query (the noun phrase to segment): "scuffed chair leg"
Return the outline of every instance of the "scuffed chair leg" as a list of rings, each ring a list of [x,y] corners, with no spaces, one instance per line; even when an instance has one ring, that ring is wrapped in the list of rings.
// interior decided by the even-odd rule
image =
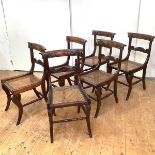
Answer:
[[[23,107],[21,103],[21,95],[19,94],[15,95],[14,94],[12,100],[14,104],[18,107],[19,111],[18,119],[16,125],[19,125],[22,117],[23,111]]]
[[[102,88],[98,87],[100,88],[95,89],[95,91],[97,98],[97,107],[96,112],[94,117],[97,118],[100,108],[101,104],[101,100]]]

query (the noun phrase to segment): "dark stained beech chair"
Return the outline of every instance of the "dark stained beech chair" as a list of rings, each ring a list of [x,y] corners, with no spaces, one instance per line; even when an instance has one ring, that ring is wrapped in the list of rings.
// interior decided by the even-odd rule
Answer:
[[[68,80],[68,82],[71,86],[72,84],[70,77],[74,76],[75,72],[73,68],[72,68],[70,64],[72,63],[69,61],[73,61],[70,58],[70,56],[66,56],[66,62],[60,65],[56,66],[54,66],[50,67],[51,72],[51,76],[52,76],[58,80],[51,82],[54,84],[56,82],[60,83],[59,84],[59,86],[64,86],[65,84],[65,80]],[[86,41],[85,39],[73,36],[66,36],[67,45],[67,49],[74,49],[72,48],[74,45],[78,46],[78,48],[82,49],[82,54],[83,54],[81,58],[82,60],[83,61],[84,61],[85,53],[85,47]]]
[[[45,81],[49,80],[48,85],[49,85],[48,90],[47,108],[49,120],[50,130],[51,143],[53,143],[53,125],[54,123],[58,123],[74,121],[81,120],[85,119],[87,123],[88,131],[90,137],[92,137],[92,135],[90,125],[90,100],[85,92],[82,87],[79,80],[77,81],[78,83],[77,85],[65,86],[57,87],[53,87],[50,81],[51,81],[51,70],[49,64],[50,58],[54,58],[66,56],[71,57],[76,57],[77,62],[74,67],[74,70],[77,76],[78,76],[81,71],[81,66],[79,62],[79,58],[83,55],[83,49],[63,49],[65,50],[46,51],[48,52],[42,54],[43,60],[44,60],[46,76],[45,77]],[[57,117],[53,118],[53,115],[55,115],[55,110],[58,108],[77,107],[80,106],[81,106],[84,112],[84,116],[83,117],[75,118],[71,118],[60,120],[55,120],[56,118]],[[58,115],[58,110],[57,113]]]
[[[111,32],[104,31],[94,30],[92,32],[94,43],[93,47],[94,45],[93,53],[88,56],[85,56],[84,65],[85,66],[87,66],[87,68],[83,70],[86,71],[92,69],[98,64],[99,59],[99,55],[97,55],[97,42],[101,39],[113,40],[113,39],[115,35],[115,33]],[[104,55],[101,59],[101,63],[103,62],[104,64]]]
[[[97,101],[97,107],[95,115],[95,117],[97,117],[100,109],[101,104],[101,100],[113,94],[114,94],[115,99],[116,103],[118,102],[117,91],[117,81],[121,64],[122,54],[125,45],[121,43],[109,40],[100,40],[97,44],[99,47],[99,62],[97,66],[93,69],[89,71],[82,73],[81,72],[80,79],[82,84],[85,84],[84,88],[86,89],[90,87],[94,88],[93,89],[93,93],[95,90],[96,98],[91,95],[89,95],[90,97],[91,98]],[[106,66],[108,66],[110,62],[111,65],[113,63],[117,63],[118,69],[115,73],[109,73],[109,72],[108,68],[107,71],[100,70],[100,67],[104,65]],[[104,53],[104,64],[101,62],[102,54],[102,48],[106,48],[109,49],[109,52],[106,56]],[[110,89],[109,86],[113,81],[114,83],[114,89]],[[77,109],[80,110],[80,109],[81,108]]]
[[[22,117],[23,111],[23,107],[33,103],[37,101],[42,99],[43,97],[46,98],[43,94],[45,94],[45,92],[43,93],[39,92],[36,88],[40,86],[41,86],[42,90],[44,90],[46,89],[42,87],[46,87],[44,85],[43,75],[42,77],[37,76],[34,72],[35,64],[38,64],[42,66],[43,68],[43,62],[34,57],[34,53],[44,53],[46,48],[41,45],[29,42],[28,45],[29,50],[30,48],[31,65],[32,63],[31,69],[28,73],[15,76],[1,80],[2,87],[5,92],[7,96],[7,105],[5,109],[6,112],[9,108],[11,100],[17,107],[18,107],[19,111],[17,123],[16,125],[19,125]],[[38,98],[34,100],[24,104],[22,104],[21,99],[21,94],[28,91],[32,89],[37,97]]]
[[[128,86],[128,92],[126,98],[126,100],[128,100],[131,93],[132,87],[134,85],[140,82],[141,80],[143,83],[143,87],[144,91],[146,88],[145,79],[147,66],[150,56],[151,49],[153,40],[154,40],[154,36],[149,35],[145,34],[135,33],[128,33],[129,40],[128,49],[128,53],[126,57],[122,60],[121,65],[120,71],[121,71],[120,75],[125,75],[127,82],[127,84],[121,81],[117,81],[120,83],[124,85]],[[145,53],[146,56],[144,57],[146,58],[144,62],[145,63],[140,63],[135,61],[131,61],[130,58],[131,53],[133,53],[134,51],[134,54],[140,54],[137,52],[144,53]],[[140,41],[144,41],[148,44],[148,48],[142,47],[141,48],[142,44],[140,47],[136,47],[136,45],[134,45],[134,40],[135,38],[137,42]],[[114,64],[108,67],[110,67],[110,70],[115,69],[117,70],[118,68],[116,64]],[[142,71],[142,77],[136,76],[135,73],[139,71]],[[136,79],[133,83],[133,78]]]

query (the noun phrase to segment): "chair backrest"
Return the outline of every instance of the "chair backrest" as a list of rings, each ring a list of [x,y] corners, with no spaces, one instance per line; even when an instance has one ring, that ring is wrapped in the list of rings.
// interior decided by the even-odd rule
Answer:
[[[34,53],[35,51],[39,53],[45,53],[46,48],[43,46],[39,44],[28,42],[28,47],[30,50],[31,64],[32,64],[31,68],[30,73],[33,73],[34,72],[35,64],[38,64],[42,66],[43,67],[44,67],[43,62],[43,61],[37,58],[36,58]]]
[[[120,66],[121,68],[122,53],[124,49],[124,48],[126,45],[122,43],[110,40],[99,40],[101,41],[97,41],[99,42],[97,43],[99,47],[99,61],[98,68],[102,65],[101,63],[101,59],[103,56],[104,55],[105,63],[108,63],[107,66],[107,68],[109,64],[111,64],[110,65],[115,63],[116,64],[118,65],[118,69],[115,74],[115,75],[119,74]],[[109,53],[110,54],[106,55],[102,54],[102,50],[103,46],[104,48],[108,48],[109,49]],[[120,52],[117,54],[117,58],[116,56],[116,52]]]
[[[95,56],[97,46],[97,42],[101,39],[105,39],[106,38],[107,39],[113,40],[114,37],[116,33],[105,31],[94,30],[93,29],[92,34],[94,37],[94,47],[93,54],[91,55]],[[104,38],[100,38],[103,37],[104,37]]]
[[[84,39],[79,37],[71,36],[66,36],[67,45],[67,49],[74,49],[72,48],[74,43],[82,45],[82,48],[80,48],[84,51],[82,53],[83,55],[82,56],[84,61],[85,53],[85,46],[87,41]],[[69,64],[70,56],[68,56],[67,61],[66,63]]]
[[[152,45],[152,43],[155,37],[150,35],[138,33],[133,33],[129,32],[128,35],[129,38],[128,51],[127,57],[124,59],[129,59],[131,51],[137,52],[135,51],[146,53],[147,55],[146,59],[144,63],[145,64],[147,64],[149,59]],[[148,48],[141,47],[137,47],[134,45],[133,44],[133,40],[136,39],[137,39],[137,42],[140,38],[140,40],[144,40],[148,41],[148,46],[149,44]]]
[[[41,53],[43,58],[44,64],[44,69],[46,76],[48,76],[49,79],[51,77],[49,76],[53,73],[51,69],[50,70],[51,66],[49,66],[49,59],[51,58],[62,57],[66,56],[68,57],[75,56],[77,57],[76,61],[77,59],[77,63],[73,66],[73,68],[77,73],[78,75],[82,69],[79,67],[81,67],[80,62],[80,58],[83,54],[83,49],[61,49],[63,50],[58,50],[48,51],[45,53]]]

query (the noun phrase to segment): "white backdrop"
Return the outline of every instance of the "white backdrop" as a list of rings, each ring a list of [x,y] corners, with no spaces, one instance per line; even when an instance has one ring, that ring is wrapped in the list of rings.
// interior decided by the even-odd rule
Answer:
[[[86,55],[90,54],[91,53],[93,49],[93,45],[92,30],[99,30],[115,32],[116,34],[114,40],[116,40],[126,44],[127,46],[128,42],[127,32],[137,32],[137,27],[139,8],[139,0],[116,0],[118,1],[110,0],[76,0],[78,1],[73,0],[71,1],[72,15],[72,29],[73,35],[76,35],[81,36],[88,40],[87,44]]]
[[[75,36],[83,37],[88,41],[86,45],[86,55],[90,54],[93,49],[93,45],[92,30],[99,30],[115,32],[116,34],[114,40],[119,41],[123,43],[128,44],[127,32],[134,32],[145,33],[155,35],[155,29],[154,8],[155,4],[154,0],[146,1],[148,0],[130,0],[126,1],[122,0],[116,0],[118,1],[111,0],[105,1],[107,0],[70,0],[71,4],[72,29],[70,32],[70,23],[69,0],[10,0],[3,0],[8,33],[9,41],[8,41],[2,8],[0,4],[0,69],[29,70],[29,51],[27,47],[27,42],[30,41],[42,44],[49,50],[57,49],[66,47],[66,36],[71,34]],[[148,67],[147,72],[147,76],[155,77],[155,64],[154,60],[155,54],[155,42],[154,40],[151,56]],[[143,56],[136,55],[132,58],[142,62]],[[139,12],[139,7],[140,3],[140,18],[138,22]],[[12,58],[13,64],[13,69],[10,62]],[[125,48],[124,55],[126,54],[127,48]],[[58,62],[54,61],[55,65]]]
[[[11,62],[11,58],[9,44],[7,34],[5,22],[4,17],[2,5],[1,4],[3,3],[0,3],[0,69],[3,70],[11,70],[12,68]]]
[[[69,1],[67,0],[12,0],[4,0],[4,5],[7,25],[11,50],[13,65],[15,70],[29,70],[30,68],[29,49],[28,51],[27,42],[29,41],[39,43],[43,45],[49,50],[51,50],[61,48],[66,48],[66,35],[70,35],[70,24],[69,5]]]

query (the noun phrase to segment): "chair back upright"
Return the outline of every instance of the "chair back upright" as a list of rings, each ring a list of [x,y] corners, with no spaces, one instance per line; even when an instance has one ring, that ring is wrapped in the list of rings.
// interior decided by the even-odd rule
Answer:
[[[99,69],[102,64],[101,63],[101,59],[104,55],[105,59],[105,65],[107,62],[107,72],[109,67],[109,66],[113,64],[117,64],[118,68],[116,72],[113,74],[113,78],[118,76],[119,74],[119,73],[121,66],[122,55],[124,48],[126,45],[122,43],[110,40],[101,40],[98,42],[99,50],[99,62],[97,67],[95,68]],[[109,50],[109,51],[108,55],[106,55],[102,54],[102,48],[108,48]],[[118,54],[115,52],[119,52]]]
[[[98,43],[97,43],[101,38],[99,37],[104,37],[104,40],[106,37],[106,39],[110,38],[108,39],[113,40],[116,33],[105,31],[94,30],[93,29],[92,34],[94,37],[93,36],[94,42],[94,49],[92,55],[93,56],[95,56],[97,49],[97,47]]]
[[[47,79],[48,81],[52,78],[50,77],[53,72],[52,72],[50,68],[52,67],[49,64],[50,58],[62,57],[66,56],[69,57],[73,56],[77,57],[77,63],[74,64],[74,66],[72,66],[73,69],[76,73],[75,77],[76,75],[77,77],[80,73],[82,69],[80,68],[82,67],[79,62],[81,57],[83,56],[83,49],[61,49],[63,50],[59,50],[47,51],[46,53],[42,53],[42,55],[44,63],[44,69],[46,77],[46,81]],[[62,72],[61,69],[60,72]],[[51,83],[50,81],[49,84]]]
[[[81,55],[82,63],[82,68],[84,66],[85,50],[86,42],[88,42],[84,39],[79,37],[71,36],[66,36],[67,45],[67,49],[74,49],[73,46],[73,44],[76,44],[74,43],[82,45],[82,48],[81,49],[83,50],[81,54],[83,55]],[[68,56],[66,63],[67,64],[69,64],[70,56]]]
[[[33,73],[34,72],[35,64],[38,64],[42,66],[43,67],[44,67],[43,62],[43,61],[35,57],[35,56],[34,52],[43,53],[45,53],[46,48],[44,46],[34,43],[28,42],[28,47],[30,50],[31,65],[30,73]]]
[[[148,54],[147,55],[145,60],[144,65],[147,65],[148,61],[149,61],[150,55],[152,44],[153,41],[155,37],[150,35],[138,33],[133,33],[129,32],[128,35],[129,39],[128,50],[127,58],[126,56],[125,60],[128,60],[130,56],[131,52],[138,52],[136,51],[140,52]],[[148,41],[148,46],[149,44],[148,48],[142,47],[137,47],[134,45],[133,44],[133,40],[136,39],[138,40],[136,41],[140,40],[144,40]]]

